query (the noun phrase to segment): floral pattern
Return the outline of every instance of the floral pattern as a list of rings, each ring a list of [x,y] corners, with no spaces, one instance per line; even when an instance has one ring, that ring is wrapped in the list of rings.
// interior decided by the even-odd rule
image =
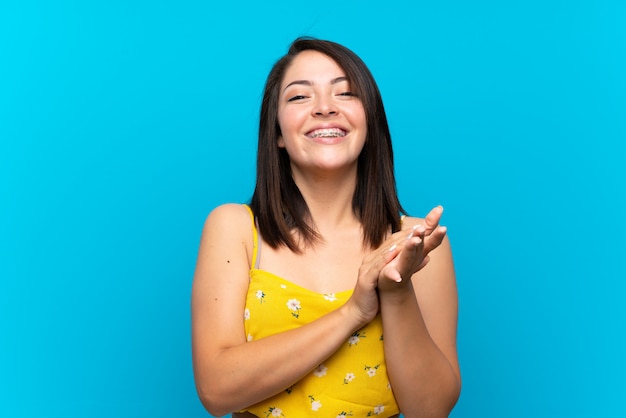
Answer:
[[[287,302],[287,306],[292,312],[290,314],[296,318],[300,318],[299,317],[301,306],[300,301],[296,299],[289,299]]]
[[[308,398],[310,399],[311,403],[311,410],[313,411],[317,411],[322,407],[322,403],[318,400],[317,400],[311,395],[309,395]]]
[[[354,373],[350,372],[346,374],[343,381],[344,381],[344,384],[348,384],[354,380],[355,378],[355,377]]]
[[[380,404],[378,405],[376,405],[373,410],[368,412],[367,417],[378,415],[382,414],[383,413],[385,409],[384,405]]]
[[[380,366],[380,364],[379,364],[375,366],[368,366],[366,365],[364,369],[369,377],[373,377],[375,376],[377,371]]]
[[[348,346],[352,346],[357,345],[361,338],[366,338],[366,331],[358,331],[354,333],[353,333],[351,337],[348,340]]]
[[[279,417],[284,416],[281,409],[276,407],[270,407],[268,411],[266,411],[266,417]]]
[[[347,418],[358,417],[386,417],[400,413],[389,383],[384,360],[381,319],[377,316],[372,322],[348,336],[337,352],[316,367],[301,380],[273,397],[244,409],[257,416],[265,418],[288,418],[310,416]],[[336,309],[346,302],[353,292],[317,293],[260,270],[251,270],[250,283],[243,315],[246,340],[253,341],[302,326]]]
[[[324,299],[328,301],[333,302],[337,300],[339,300],[338,299],[335,294],[336,293],[328,293],[323,295]]]
[[[337,351],[298,382],[269,399],[244,408],[256,416],[266,418],[295,418],[310,416],[345,418],[352,417],[390,417],[400,412],[391,389],[384,360],[382,319],[378,315],[369,324],[346,338]],[[312,291],[270,272],[253,267],[249,273],[250,280],[243,315],[244,334],[248,341],[256,341],[266,337],[294,329],[309,323],[345,304],[353,294],[351,290],[334,293]],[[251,266],[257,266],[256,255],[251,262]],[[254,244],[259,250],[256,230]],[[252,228],[256,227],[252,216]],[[292,353],[295,357],[301,353]]]
[[[328,368],[323,364],[319,364],[321,365],[317,366],[313,373],[316,377],[321,377],[325,376],[328,370]]]

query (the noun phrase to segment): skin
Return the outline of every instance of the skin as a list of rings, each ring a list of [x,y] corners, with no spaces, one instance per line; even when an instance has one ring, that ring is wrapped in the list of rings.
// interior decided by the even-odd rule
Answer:
[[[452,257],[445,227],[438,226],[444,208],[436,207],[424,219],[405,218],[402,231],[390,235],[378,249],[363,246],[361,226],[353,212],[351,202],[356,182],[357,159],[366,137],[365,115],[359,98],[345,94],[350,88],[342,69],[324,54],[306,50],[298,55],[286,72],[281,88],[279,120],[282,135],[276,142],[290,154],[294,179],[307,203],[317,230],[323,238],[322,242],[297,254],[284,247],[273,249],[264,241],[260,267],[316,292],[333,293],[354,288],[352,296],[343,306],[311,323],[290,331],[247,343],[242,318],[249,279],[253,241],[252,224],[247,210],[241,205],[227,204],[215,208],[206,220],[199,251],[192,293],[192,341],[194,370],[199,397],[208,411],[214,415],[225,415],[268,398],[297,382],[336,351],[353,332],[361,328],[381,311],[388,374],[400,409],[406,417],[446,417],[456,402],[460,389],[460,374],[456,350],[457,295]],[[325,126],[341,127],[347,135],[327,142],[311,139],[310,131]],[[233,414],[238,417],[251,414]]]

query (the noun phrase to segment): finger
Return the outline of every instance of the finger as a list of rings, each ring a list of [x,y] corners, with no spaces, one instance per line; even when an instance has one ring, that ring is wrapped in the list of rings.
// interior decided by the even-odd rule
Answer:
[[[426,230],[427,235],[431,234],[437,227],[441,218],[443,211],[443,207],[440,205],[431,210],[427,215],[424,220],[424,226]]]
[[[421,237],[412,237],[407,243],[403,251],[398,256],[397,270],[404,276],[408,277],[412,275],[423,259],[424,241]]]
[[[381,275],[387,279],[388,279],[397,283],[403,282],[402,281],[402,277],[400,273],[394,268],[390,265],[386,265],[381,271]]]
[[[360,272],[368,275],[371,279],[378,276],[381,270],[386,265],[394,259],[399,254],[402,249],[397,243],[393,243],[391,246],[382,248],[372,253],[365,258],[360,268]]]
[[[429,236],[425,238],[424,250],[424,254],[428,254],[435,249],[442,243],[444,238],[447,233],[447,228],[444,226],[438,226]]]

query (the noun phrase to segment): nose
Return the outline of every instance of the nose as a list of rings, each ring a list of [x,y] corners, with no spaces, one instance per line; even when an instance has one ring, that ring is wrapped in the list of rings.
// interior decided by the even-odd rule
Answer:
[[[313,115],[317,117],[322,117],[333,116],[337,114],[338,110],[335,104],[332,99],[332,98],[324,96],[320,96],[316,101],[313,110]]]

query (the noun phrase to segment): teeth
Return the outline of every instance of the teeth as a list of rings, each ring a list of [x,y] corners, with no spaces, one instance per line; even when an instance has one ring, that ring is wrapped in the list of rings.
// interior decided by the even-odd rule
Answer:
[[[319,129],[314,131],[309,135],[311,138],[328,137],[342,137],[346,135],[346,132],[340,129],[336,128],[330,128],[328,129]]]

